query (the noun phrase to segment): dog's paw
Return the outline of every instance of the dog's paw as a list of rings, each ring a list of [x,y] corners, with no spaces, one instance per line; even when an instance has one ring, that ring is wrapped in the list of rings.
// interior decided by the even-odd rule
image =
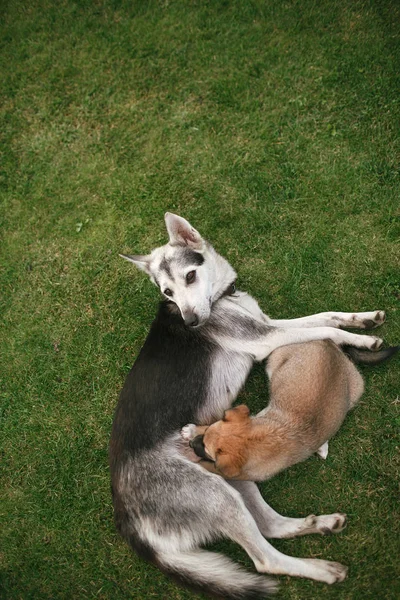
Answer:
[[[347,523],[347,516],[343,513],[333,513],[335,514],[317,516],[313,515],[309,515],[305,520],[305,525],[306,529],[309,529],[309,533],[319,533],[323,535],[329,535],[339,533],[344,529]]]
[[[380,350],[383,344],[383,340],[382,339],[377,337],[371,336],[371,344],[369,347],[369,349],[373,351],[377,351]]]
[[[188,424],[181,429],[181,436],[184,440],[189,441],[195,438],[196,436],[196,429],[197,429],[195,424]]]
[[[353,340],[349,340],[349,345],[353,345],[361,349],[366,349],[372,351],[376,351],[380,350],[383,344],[383,340],[378,337],[367,335],[356,335],[355,342],[357,338],[357,342],[353,344]]]
[[[368,329],[372,329],[381,325],[385,322],[386,316],[384,311],[375,311],[370,314],[363,319],[362,324],[363,328]]]
[[[312,579],[330,584],[341,582],[347,577],[348,567],[345,566],[337,562],[333,562],[317,559],[305,559],[310,567],[312,564],[312,574],[309,575]]]

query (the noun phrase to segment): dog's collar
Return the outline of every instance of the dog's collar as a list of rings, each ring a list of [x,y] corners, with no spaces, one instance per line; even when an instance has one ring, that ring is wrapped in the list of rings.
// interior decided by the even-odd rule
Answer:
[[[236,281],[233,281],[224,292],[223,291],[222,297],[227,296],[231,296],[235,294],[236,290]]]

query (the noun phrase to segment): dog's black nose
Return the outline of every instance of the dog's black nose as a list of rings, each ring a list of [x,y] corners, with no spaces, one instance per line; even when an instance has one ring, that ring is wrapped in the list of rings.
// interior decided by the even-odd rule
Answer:
[[[192,327],[194,327],[198,325],[199,321],[197,315],[193,313],[194,314],[192,314],[188,316],[184,319],[185,325]]]
[[[198,456],[204,459],[208,459],[208,458],[205,452],[205,449],[203,441],[203,435],[199,435],[189,442],[190,446]]]

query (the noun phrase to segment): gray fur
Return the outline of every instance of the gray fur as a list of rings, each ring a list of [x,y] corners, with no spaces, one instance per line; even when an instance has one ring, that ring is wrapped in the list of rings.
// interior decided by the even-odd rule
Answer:
[[[171,268],[170,261],[163,257],[159,265],[159,269],[160,271],[164,271],[169,278],[173,281],[174,281],[174,279]]]

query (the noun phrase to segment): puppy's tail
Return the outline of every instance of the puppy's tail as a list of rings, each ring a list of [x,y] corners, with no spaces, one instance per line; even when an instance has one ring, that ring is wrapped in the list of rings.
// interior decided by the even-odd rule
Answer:
[[[202,592],[214,597],[232,600],[261,600],[277,591],[277,583],[272,579],[267,577],[249,573],[236,565],[223,555],[198,549],[194,551],[157,554],[156,564],[159,568],[185,586],[195,591]]]
[[[357,364],[376,365],[381,363],[389,359],[399,351],[400,346],[389,347],[376,352],[365,350],[360,350],[356,348],[350,346],[342,347],[343,351],[347,354],[352,361]]]

